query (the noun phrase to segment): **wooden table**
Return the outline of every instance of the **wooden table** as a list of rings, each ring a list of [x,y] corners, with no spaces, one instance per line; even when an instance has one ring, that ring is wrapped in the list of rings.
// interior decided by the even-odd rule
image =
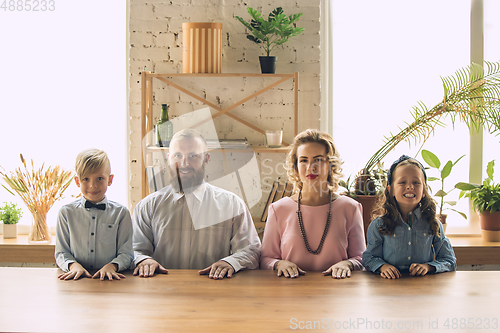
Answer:
[[[79,332],[273,332],[298,330],[308,328],[352,332],[470,332],[474,331],[491,332],[500,330],[498,303],[500,296],[500,271],[463,271],[416,277],[405,276],[398,280],[386,280],[367,272],[356,272],[350,279],[336,280],[311,271],[296,279],[277,278],[274,271],[241,271],[231,279],[211,280],[193,270],[171,270],[169,274],[146,278],[133,277],[127,272],[127,278],[120,281],[104,281],[85,279],[74,281],[60,281],[55,277],[62,271],[50,268],[0,268],[0,331]]]

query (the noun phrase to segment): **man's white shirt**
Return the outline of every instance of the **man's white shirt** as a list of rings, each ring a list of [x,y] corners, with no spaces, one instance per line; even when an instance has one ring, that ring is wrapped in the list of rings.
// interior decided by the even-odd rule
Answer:
[[[136,265],[144,259],[152,258],[168,269],[203,269],[220,260],[224,260],[233,266],[236,272],[244,268],[249,269],[258,269],[261,244],[248,209],[244,202],[234,194],[204,182],[194,191],[187,194],[176,193],[170,185],[161,190],[151,194],[138,203],[133,213],[133,244],[135,255],[134,261]]]

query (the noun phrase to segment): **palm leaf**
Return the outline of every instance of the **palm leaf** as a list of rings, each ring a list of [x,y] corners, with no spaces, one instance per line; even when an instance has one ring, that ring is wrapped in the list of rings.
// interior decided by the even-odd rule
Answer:
[[[444,94],[443,100],[429,109],[420,101],[411,111],[413,122],[407,123],[405,128],[401,129],[399,133],[386,137],[383,145],[374,155],[370,157],[361,173],[365,174],[370,173],[381,160],[400,143],[404,141],[410,143],[424,142],[433,134],[437,126],[444,126],[442,119],[450,116],[453,126],[457,119],[466,124],[469,129],[480,129],[483,125],[488,129],[489,133],[497,135],[500,133],[500,62],[485,62],[484,67],[476,64],[460,69],[452,76],[442,78]]]

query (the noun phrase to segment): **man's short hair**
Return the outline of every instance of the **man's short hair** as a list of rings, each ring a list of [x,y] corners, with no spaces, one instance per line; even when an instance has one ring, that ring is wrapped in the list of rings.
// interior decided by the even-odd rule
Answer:
[[[188,129],[183,129],[174,134],[171,140],[171,142],[176,139],[176,140],[189,139],[200,138],[204,146],[204,151],[207,151],[207,143],[205,139],[200,132],[190,128],[186,128]]]
[[[106,152],[96,149],[87,149],[78,154],[75,165],[75,170],[78,177],[82,179],[91,174],[99,170],[103,167],[108,167],[110,172],[111,172],[110,162]]]

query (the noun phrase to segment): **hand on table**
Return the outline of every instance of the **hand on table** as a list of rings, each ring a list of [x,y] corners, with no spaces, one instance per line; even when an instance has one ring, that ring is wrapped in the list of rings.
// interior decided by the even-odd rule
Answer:
[[[306,272],[298,267],[295,263],[285,260],[281,260],[276,263],[275,268],[278,271],[277,275],[280,276],[284,275],[285,277],[290,278],[295,278],[299,276],[299,275],[303,275],[307,273]]]
[[[425,263],[424,264],[412,263],[409,269],[410,275],[415,276],[423,276],[430,272],[434,272],[435,271],[435,267]]]
[[[164,274],[168,274],[168,270],[166,269],[153,259],[146,259],[142,261],[141,261],[134,270],[133,275],[138,275],[141,277],[152,277],[157,270],[158,272],[159,273]]]
[[[91,277],[94,279],[99,277],[102,282],[106,277],[110,280],[114,280],[113,279],[119,280],[126,277],[122,273],[117,273],[117,269],[118,269],[117,265],[113,263],[109,263],[104,266]]]
[[[351,271],[352,271],[354,267],[352,263],[348,260],[344,260],[333,265],[327,270],[323,272],[321,272],[325,275],[330,275],[331,273],[332,278],[342,279],[347,277],[348,279],[351,275]]]
[[[397,279],[401,277],[401,274],[399,270],[395,267],[389,264],[385,264],[380,267],[380,276],[387,279]]]
[[[79,263],[75,262],[74,262],[69,265],[69,271],[65,273],[58,275],[59,280],[68,280],[72,279],[76,280],[80,278],[81,277],[86,277],[90,278],[92,277],[88,271],[82,267]]]
[[[214,279],[223,279],[226,275],[227,273],[227,278],[231,278],[235,270],[234,269],[230,264],[226,262],[221,260],[202,270],[198,271],[199,275],[204,275],[209,274],[209,278]]]

